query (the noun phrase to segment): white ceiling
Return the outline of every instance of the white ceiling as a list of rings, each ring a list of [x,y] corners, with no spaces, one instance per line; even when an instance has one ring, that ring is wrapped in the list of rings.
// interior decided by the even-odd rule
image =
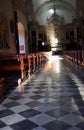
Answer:
[[[64,17],[66,23],[70,23],[75,15],[75,10],[76,0],[32,0],[34,12],[35,12],[36,19],[37,19],[40,25],[44,25],[48,16],[49,17],[52,15],[49,11],[49,10],[54,8],[54,4],[56,9],[57,14]]]

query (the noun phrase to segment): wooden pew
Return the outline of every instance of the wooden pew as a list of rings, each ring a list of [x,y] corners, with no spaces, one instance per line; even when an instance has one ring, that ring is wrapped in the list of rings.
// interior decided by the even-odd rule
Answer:
[[[19,86],[24,79],[27,78],[33,73],[40,67],[41,67],[43,60],[43,53],[30,53],[32,54],[23,55],[25,54],[21,55],[23,54],[19,55],[4,55],[0,56],[0,77],[4,77],[5,78],[1,78],[0,83],[0,103],[6,96],[6,95],[10,93],[10,91],[12,91],[17,85]],[[3,83],[4,80],[4,85]]]
[[[23,74],[24,76],[23,72],[24,70],[23,57],[22,55],[2,55],[4,56],[0,56],[0,73],[3,74],[8,75],[12,74],[15,75],[13,74],[20,75],[20,76],[23,80],[24,77]]]
[[[31,74],[37,70],[40,66],[42,63],[43,54],[41,53],[30,53],[32,54],[24,55],[25,54],[21,55],[4,55],[0,56],[0,73],[4,73],[3,72],[6,74],[7,72],[7,74],[11,73],[13,74],[15,73],[16,75],[20,75],[20,77],[22,80],[26,77],[27,77],[29,73]]]

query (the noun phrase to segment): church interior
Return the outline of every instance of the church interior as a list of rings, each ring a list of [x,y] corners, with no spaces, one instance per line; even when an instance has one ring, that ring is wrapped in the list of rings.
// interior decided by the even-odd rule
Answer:
[[[84,69],[84,0],[0,0],[0,130],[84,130]]]

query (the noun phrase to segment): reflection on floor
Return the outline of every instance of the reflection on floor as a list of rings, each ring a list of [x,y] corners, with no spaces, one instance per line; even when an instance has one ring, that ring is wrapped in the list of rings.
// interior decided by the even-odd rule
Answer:
[[[51,60],[48,61],[43,67],[39,69],[40,70],[33,75],[32,75],[30,79],[26,80],[22,85],[17,87],[0,105],[0,130],[84,130],[84,79],[84,74],[71,68],[67,66],[63,59],[63,58],[56,56],[52,56]]]

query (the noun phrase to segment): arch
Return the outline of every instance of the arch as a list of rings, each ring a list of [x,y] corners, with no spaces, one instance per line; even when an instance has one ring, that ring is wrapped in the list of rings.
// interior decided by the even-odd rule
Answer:
[[[23,24],[20,22],[18,22],[18,30],[19,42],[19,53],[21,54],[25,54],[25,30]]]
[[[53,1],[48,1],[44,3],[37,8],[36,13],[36,17],[38,17],[42,12],[50,9],[54,7],[54,5]],[[60,8],[65,9],[67,9],[65,10],[71,11],[75,13],[75,10],[73,6],[65,1],[62,1],[56,0],[56,8],[62,7]]]

